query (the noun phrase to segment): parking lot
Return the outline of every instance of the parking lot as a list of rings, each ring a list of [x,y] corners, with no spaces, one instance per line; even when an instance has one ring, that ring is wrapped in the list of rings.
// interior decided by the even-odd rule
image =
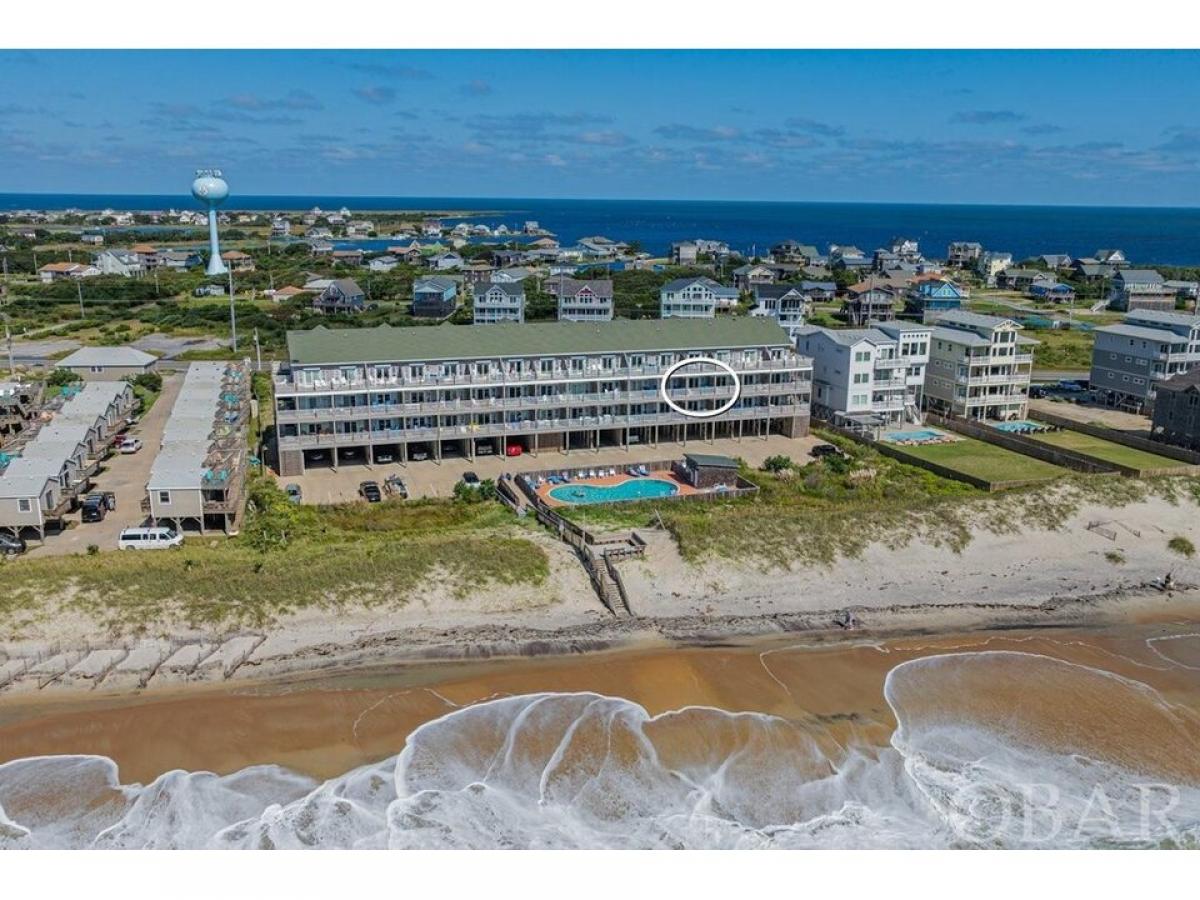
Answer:
[[[66,515],[67,530],[60,533],[49,531],[44,546],[30,540],[28,552],[31,556],[59,555],[85,552],[89,545],[95,544],[102,550],[116,549],[118,535],[125,528],[141,525],[147,518],[140,509],[151,467],[160,444],[165,425],[183,380],[183,375],[176,374],[164,377],[162,392],[152,407],[128,433],[143,440],[143,448],[132,454],[115,453],[102,463],[101,470],[92,480],[94,491],[112,491],[116,496],[116,511],[109,512],[102,522],[82,523],[78,509]]]
[[[455,485],[466,471],[473,471],[482,479],[497,479],[503,472],[517,473],[525,471],[603,467],[621,468],[641,462],[681,458],[687,452],[719,454],[742,458],[754,468],[772,455],[786,455],[797,461],[805,461],[811,448],[822,441],[814,436],[791,438],[780,435],[771,435],[766,438],[720,439],[712,441],[690,441],[686,444],[662,442],[657,446],[641,446],[629,449],[574,450],[568,454],[558,451],[544,451],[537,456],[525,454],[518,457],[482,456],[472,460],[462,458],[444,459],[440,462],[428,461],[368,466],[364,463],[345,463],[337,469],[310,467],[304,476],[279,477],[280,484],[296,484],[301,487],[303,502],[323,505],[357,500],[359,483],[370,479],[381,484],[390,475],[400,475],[413,498],[451,496]]]

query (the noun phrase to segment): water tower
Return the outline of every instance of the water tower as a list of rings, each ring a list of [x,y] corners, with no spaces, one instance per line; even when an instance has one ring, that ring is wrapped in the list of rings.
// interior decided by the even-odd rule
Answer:
[[[210,238],[210,257],[206,271],[209,276],[227,274],[227,269],[221,259],[218,240],[216,207],[228,198],[229,189],[219,169],[198,169],[192,185],[192,195],[207,207]]]

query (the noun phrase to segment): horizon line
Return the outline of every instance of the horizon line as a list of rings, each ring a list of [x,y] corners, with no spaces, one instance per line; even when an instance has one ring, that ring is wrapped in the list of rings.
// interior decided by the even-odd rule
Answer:
[[[563,202],[605,202],[753,204],[832,206],[884,206],[983,207],[1046,209],[1131,209],[1200,211],[1200,206],[1189,206],[1083,203],[986,202],[982,201],[954,202],[880,200],[833,200],[681,198],[619,197],[460,196],[315,193],[301,194],[247,193],[230,195],[246,198],[281,199],[320,198],[346,200],[461,200]],[[172,191],[149,192],[110,191],[104,192],[76,191],[20,191],[0,190],[0,197],[21,196],[50,197],[157,197],[174,196]],[[185,187],[178,195],[182,198],[191,198]],[[226,204],[225,209],[238,209],[236,202]]]

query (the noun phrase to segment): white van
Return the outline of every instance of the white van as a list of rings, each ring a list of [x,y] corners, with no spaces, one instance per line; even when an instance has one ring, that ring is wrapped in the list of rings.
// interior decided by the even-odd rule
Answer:
[[[167,549],[182,546],[183,536],[169,527],[138,527],[121,530],[118,541],[118,548],[122,550]]]

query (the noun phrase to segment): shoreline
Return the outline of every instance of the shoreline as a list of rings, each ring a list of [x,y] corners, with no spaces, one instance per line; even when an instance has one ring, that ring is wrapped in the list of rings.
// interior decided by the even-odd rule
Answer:
[[[153,697],[169,691],[302,680],[377,667],[574,656],[626,649],[704,646],[798,634],[820,641],[986,630],[1103,625],[1110,622],[1200,618],[1200,561],[1173,553],[1166,543],[1172,534],[1200,543],[1200,520],[1194,504],[1152,497],[1116,509],[1085,503],[1056,527],[972,528],[970,543],[958,554],[944,546],[944,535],[889,543],[885,534],[854,556],[782,569],[753,559],[686,561],[669,533],[645,531],[646,556],[619,564],[634,615],[617,619],[601,606],[585,573],[569,547],[546,534],[526,534],[548,555],[549,574],[541,584],[490,584],[464,592],[438,575],[400,596],[336,598],[287,613],[261,627],[218,625],[202,627],[175,620],[105,622],[104,611],[89,610],[68,592],[44,598],[5,624],[0,654],[0,706],[31,705],[64,695]],[[1172,590],[1160,589],[1167,573],[1173,576]],[[844,628],[849,610],[856,628]]]

